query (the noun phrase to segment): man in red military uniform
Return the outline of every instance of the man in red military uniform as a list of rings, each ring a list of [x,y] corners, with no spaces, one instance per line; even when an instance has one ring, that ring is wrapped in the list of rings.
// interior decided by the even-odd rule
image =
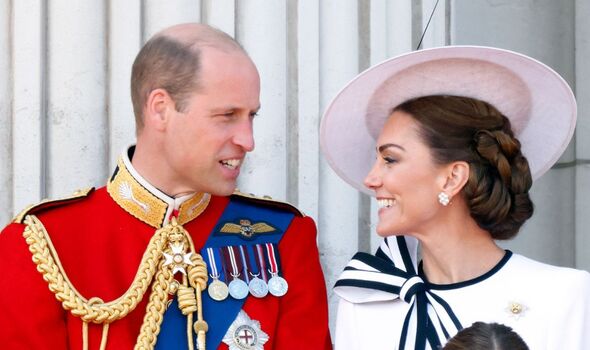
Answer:
[[[0,280],[0,343],[3,349],[215,349],[330,349],[325,285],[319,263],[314,221],[287,204],[240,194],[234,191],[241,164],[247,152],[253,150],[252,122],[259,108],[259,75],[253,63],[241,47],[229,36],[205,25],[185,24],[165,29],[148,41],[136,58],[132,74],[132,94],[137,126],[137,144],[121,155],[116,169],[105,187],[80,191],[69,198],[42,202],[23,211],[0,233],[0,256],[3,262]]]

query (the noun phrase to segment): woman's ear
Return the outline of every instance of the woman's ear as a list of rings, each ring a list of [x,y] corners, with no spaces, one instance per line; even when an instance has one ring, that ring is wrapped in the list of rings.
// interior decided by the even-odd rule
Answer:
[[[170,111],[173,111],[175,106],[174,102],[166,90],[159,88],[151,91],[148,96],[144,112],[144,124],[156,130],[161,131],[165,130],[170,115]]]
[[[470,172],[470,167],[468,163],[464,161],[457,161],[450,164],[445,167],[446,173],[446,180],[443,185],[442,189],[449,197],[453,197],[459,193],[468,181]]]

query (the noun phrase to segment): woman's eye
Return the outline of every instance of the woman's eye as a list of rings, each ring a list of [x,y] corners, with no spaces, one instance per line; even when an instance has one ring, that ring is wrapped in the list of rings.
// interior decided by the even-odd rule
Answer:
[[[385,163],[390,164],[396,163],[397,161],[396,159],[389,157],[383,157],[383,158],[385,162]]]

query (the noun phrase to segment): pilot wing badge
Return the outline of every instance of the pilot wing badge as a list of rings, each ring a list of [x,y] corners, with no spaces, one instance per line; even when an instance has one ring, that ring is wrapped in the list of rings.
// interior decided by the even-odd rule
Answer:
[[[235,223],[229,222],[224,224],[220,231],[220,232],[228,234],[239,234],[245,238],[249,239],[254,237],[255,235],[263,233],[268,233],[276,231],[276,228],[264,222],[259,222],[252,224],[250,220],[246,219],[240,219],[239,223]]]

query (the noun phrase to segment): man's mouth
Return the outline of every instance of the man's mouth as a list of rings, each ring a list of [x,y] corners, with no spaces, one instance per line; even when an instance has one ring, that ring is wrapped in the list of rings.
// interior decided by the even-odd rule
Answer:
[[[242,159],[229,159],[225,160],[221,160],[220,162],[221,164],[229,169],[233,169],[231,170],[238,168],[242,161]]]

